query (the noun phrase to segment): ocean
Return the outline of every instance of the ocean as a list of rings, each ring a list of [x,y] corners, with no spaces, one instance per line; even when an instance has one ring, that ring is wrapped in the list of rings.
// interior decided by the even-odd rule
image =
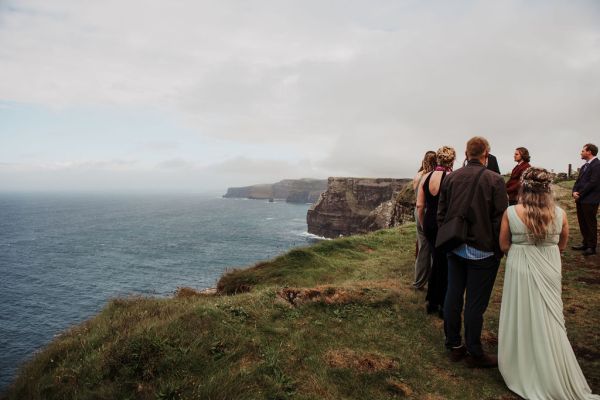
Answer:
[[[109,299],[120,296],[140,295],[151,296],[170,296],[178,287],[186,286],[198,289],[214,287],[219,277],[229,268],[249,266],[257,261],[271,258],[292,248],[309,244],[318,239],[307,233],[306,214],[309,205],[241,199],[222,199],[218,195],[112,194],[2,193],[0,201],[0,392],[12,381],[18,367],[59,333],[99,312]]]

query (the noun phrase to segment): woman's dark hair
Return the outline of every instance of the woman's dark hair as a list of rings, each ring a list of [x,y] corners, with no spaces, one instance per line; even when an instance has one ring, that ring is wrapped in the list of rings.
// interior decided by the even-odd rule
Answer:
[[[530,157],[528,149],[524,147],[519,147],[515,150],[519,152],[523,160],[523,161],[528,162],[530,161]]]
[[[424,156],[419,172],[424,171],[422,172],[427,173],[433,171],[437,165],[436,160],[436,152],[434,151],[427,151]]]

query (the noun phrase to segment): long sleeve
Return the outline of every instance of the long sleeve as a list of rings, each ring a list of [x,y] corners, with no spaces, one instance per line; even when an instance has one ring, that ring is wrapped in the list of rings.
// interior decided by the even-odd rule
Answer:
[[[589,179],[587,182],[579,191],[580,198],[585,198],[585,196],[599,187],[600,183],[600,161],[596,161],[593,166],[591,164],[588,166],[589,172],[588,171]]]

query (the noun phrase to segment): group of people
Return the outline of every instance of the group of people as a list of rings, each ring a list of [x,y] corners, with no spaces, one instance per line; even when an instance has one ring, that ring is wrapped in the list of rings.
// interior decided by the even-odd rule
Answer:
[[[555,204],[552,189],[553,174],[545,169],[531,166],[529,151],[523,147],[515,149],[514,160],[517,164],[506,182],[500,174],[496,158],[490,154],[490,144],[484,137],[473,137],[467,142],[463,167],[453,171],[457,151],[448,146],[426,153],[420,170],[413,183],[417,199],[415,213],[417,232],[417,252],[414,288],[426,291],[426,313],[436,314],[444,320],[445,343],[450,360],[456,362],[463,360],[472,368],[498,367],[508,387],[514,392],[527,399],[600,399],[592,394],[580,368],[566,334],[561,297],[561,251],[565,249],[568,239],[568,223],[565,211]],[[589,257],[597,252],[597,213],[600,200],[600,163],[597,146],[590,143],[583,147],[581,157],[586,162],[580,170],[573,192],[583,243],[572,247]],[[501,259],[507,255],[498,334],[498,356],[486,353],[481,344],[483,317],[488,305]],[[461,335],[464,310],[464,341]]]

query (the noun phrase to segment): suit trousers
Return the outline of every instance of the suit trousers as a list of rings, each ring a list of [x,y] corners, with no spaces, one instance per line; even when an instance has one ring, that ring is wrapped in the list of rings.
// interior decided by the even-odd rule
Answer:
[[[588,248],[596,249],[597,245],[597,213],[599,205],[597,204],[589,204],[576,202],[576,207],[578,222],[583,239],[582,243]]]
[[[446,339],[446,348],[458,347],[462,344],[461,333],[461,315],[464,302],[464,328],[465,344],[468,352],[474,356],[480,356],[484,354],[481,342],[481,335],[483,324],[483,314],[487,309],[499,266],[500,260],[494,256],[479,260],[470,260],[448,252],[448,286],[444,306],[444,328]]]

